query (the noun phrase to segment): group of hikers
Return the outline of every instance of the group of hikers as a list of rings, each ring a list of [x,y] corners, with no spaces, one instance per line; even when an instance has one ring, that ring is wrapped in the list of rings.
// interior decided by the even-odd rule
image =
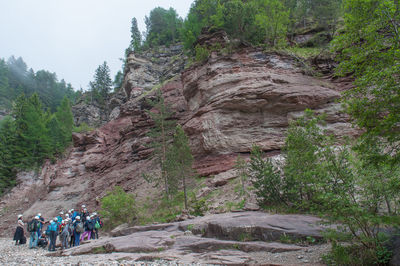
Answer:
[[[57,236],[59,236],[59,240],[61,243],[61,248],[64,249],[75,246],[79,246],[81,241],[88,239],[98,239],[98,231],[103,225],[99,216],[94,211],[91,215],[83,204],[80,212],[72,209],[65,213],[62,210],[57,217],[47,222],[40,213],[27,223],[27,230],[30,234],[29,248],[48,247],[48,251],[55,251]],[[18,215],[17,227],[14,235],[15,245],[26,244],[26,238],[24,234],[24,229],[23,214]],[[47,225],[46,230],[43,229]]]

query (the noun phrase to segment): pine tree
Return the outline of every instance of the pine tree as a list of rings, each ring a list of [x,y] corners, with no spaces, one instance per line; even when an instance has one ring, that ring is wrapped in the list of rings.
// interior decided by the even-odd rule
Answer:
[[[161,170],[161,179],[164,184],[164,188],[166,195],[170,195],[170,189],[169,189],[171,181],[169,181],[166,171],[166,155],[170,145],[172,139],[173,133],[176,123],[176,121],[172,119],[173,112],[170,110],[169,106],[165,103],[164,98],[160,90],[158,90],[156,94],[156,100],[153,101],[149,100],[148,102],[153,108],[148,112],[154,122],[154,127],[149,131],[148,135],[152,140],[150,147],[154,149],[153,154],[160,166]]]
[[[13,114],[15,118],[16,128],[16,144],[15,148],[16,158],[21,168],[28,168],[42,163],[44,159],[49,157],[51,154],[51,149],[50,140],[47,129],[45,125],[46,117],[42,109],[42,104],[37,94],[33,94],[30,98],[26,98],[22,94],[15,102],[13,110]]]
[[[188,183],[188,178],[193,177],[194,172],[192,166],[193,162],[193,158],[189,144],[188,138],[185,133],[183,129],[180,125],[177,125],[175,133],[173,139],[173,143],[171,147],[168,151],[166,157],[166,170],[169,180],[173,181],[180,182],[182,186],[184,194],[184,199],[185,209],[188,209],[187,195]]]
[[[141,34],[138,27],[136,18],[134,17],[131,22],[131,41],[130,46],[131,50],[136,51],[137,51],[140,49],[141,45]]]
[[[0,121],[0,196],[8,188],[15,184],[15,149],[15,123],[11,117],[7,117]]]
[[[114,88],[114,92],[115,92],[119,91],[122,86],[123,81],[124,77],[123,73],[120,71],[118,71],[115,77],[113,82]]]
[[[63,143],[62,141],[63,147],[64,147],[68,145],[71,141],[72,136],[72,132],[74,123],[73,116],[69,99],[65,96],[61,103],[57,108],[57,113],[56,111],[55,115],[61,126],[62,131]]]
[[[94,81],[90,83],[91,91],[93,98],[97,99],[98,100],[102,103],[107,99],[108,95],[111,91],[112,87],[112,81],[110,77],[110,70],[107,64],[107,62],[106,61],[95,70]]]

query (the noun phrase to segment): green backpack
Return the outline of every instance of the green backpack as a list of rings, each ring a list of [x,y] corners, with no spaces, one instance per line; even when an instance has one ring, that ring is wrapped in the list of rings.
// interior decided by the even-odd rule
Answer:
[[[101,226],[99,222],[100,221],[96,221],[95,226],[96,229],[99,229]]]

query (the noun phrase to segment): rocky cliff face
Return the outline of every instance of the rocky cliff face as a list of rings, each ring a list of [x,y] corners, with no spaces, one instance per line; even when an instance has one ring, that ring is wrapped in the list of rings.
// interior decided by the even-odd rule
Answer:
[[[153,124],[146,111],[150,108],[144,99],[152,96],[157,84],[167,80],[161,87],[166,100],[176,112],[176,117],[183,126],[190,139],[191,146],[195,157],[195,167],[200,175],[209,177],[199,195],[203,196],[221,187],[236,176],[233,166],[238,154],[249,154],[252,144],[257,144],[272,154],[278,153],[284,142],[284,137],[289,121],[299,116],[307,107],[327,115],[327,129],[338,136],[356,134],[340,110],[340,106],[334,101],[340,97],[340,84],[335,84],[327,80],[305,75],[294,58],[274,53],[266,53],[261,50],[245,46],[229,56],[213,53],[206,62],[194,64],[180,74],[174,75],[183,69],[184,60],[178,58],[179,48],[172,48],[169,54],[160,53],[160,57],[156,60],[147,56],[137,57],[131,54],[126,65],[124,85],[124,98],[117,103],[111,113],[113,119],[97,130],[83,135],[77,134],[73,136],[74,146],[66,157],[54,164],[47,163],[38,175],[35,185],[46,189],[34,199],[27,200],[27,192],[20,190],[25,181],[21,180],[20,189],[15,188],[1,203],[3,207],[9,208],[25,202],[24,212],[25,217],[33,215],[40,211],[46,217],[52,217],[58,210],[75,208],[83,202],[92,210],[98,208],[99,201],[113,186],[118,185],[135,194],[139,201],[151,195],[156,195],[159,191],[143,180],[141,174],[148,171],[157,174],[150,156],[152,151],[145,145],[150,141],[146,133]],[[7,228],[7,222],[13,221],[18,211],[11,208],[9,212],[2,213],[0,230]],[[226,201],[235,199],[233,193],[224,193],[226,198],[209,204],[217,207]]]
[[[150,91],[161,84],[176,76],[184,69],[187,59],[183,52],[183,45],[174,45],[169,47],[161,46],[147,51],[140,55],[136,55],[132,53],[128,56],[124,71],[125,75],[121,90],[113,94],[106,102],[105,106],[101,106],[95,102],[80,100],[72,109],[75,120],[75,124],[79,125],[83,122],[91,126],[96,127],[103,125],[112,120],[116,119],[120,114],[120,107],[131,99],[134,99]],[[90,98],[90,94],[86,97]]]

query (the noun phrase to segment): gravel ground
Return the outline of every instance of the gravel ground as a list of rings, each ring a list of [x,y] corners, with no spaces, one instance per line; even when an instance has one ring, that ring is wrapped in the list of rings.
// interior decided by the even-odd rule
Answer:
[[[0,238],[0,265],[5,265],[9,266],[18,265],[50,265],[54,266],[61,265],[77,265],[81,266],[102,265],[141,265],[145,266],[166,265],[174,266],[182,264],[175,262],[159,260],[155,262],[136,262],[124,260],[124,254],[102,254],[92,255],[74,256],[54,257],[45,255],[53,253],[42,248],[34,249],[29,249],[27,244],[25,245],[15,245],[15,242],[8,239]]]
[[[172,261],[158,260],[154,262],[140,262],[129,260],[129,254],[125,253],[102,254],[98,254],[75,256],[65,256],[61,257],[51,256],[53,253],[41,248],[35,249],[29,249],[27,245],[20,245],[16,246],[14,242],[9,239],[0,238],[0,265],[77,265],[81,266],[98,265],[141,265],[145,266],[166,265],[174,266],[181,265],[189,265],[190,264]],[[324,265],[321,260],[321,255],[329,251],[330,245],[324,243],[323,245],[313,246],[302,251],[278,253],[260,252],[253,252],[248,254],[256,264],[289,265]],[[206,265],[201,263],[196,264],[190,263],[192,265]]]

